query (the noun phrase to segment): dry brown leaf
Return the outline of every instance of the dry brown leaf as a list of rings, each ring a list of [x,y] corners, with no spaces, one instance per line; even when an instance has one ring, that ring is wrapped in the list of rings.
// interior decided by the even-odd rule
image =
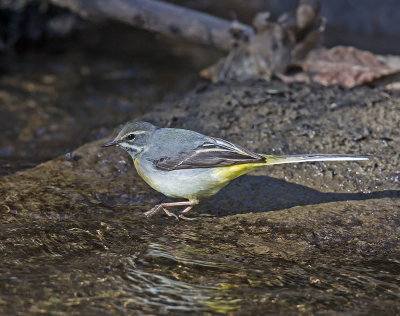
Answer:
[[[400,67],[391,67],[383,63],[371,52],[361,50],[351,47],[338,46],[331,49],[317,49],[310,52],[301,66],[303,70],[311,75],[313,81],[317,82],[323,85],[339,85],[350,88],[382,77],[400,71]]]

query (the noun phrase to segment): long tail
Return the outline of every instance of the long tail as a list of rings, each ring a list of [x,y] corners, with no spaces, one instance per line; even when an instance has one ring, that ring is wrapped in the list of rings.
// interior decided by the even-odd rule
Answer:
[[[306,154],[304,155],[289,155],[283,156],[267,155],[263,155],[266,159],[266,165],[281,164],[290,163],[307,162],[320,161],[318,162],[327,161],[353,161],[368,160],[371,158],[368,156],[353,155],[339,154]]]

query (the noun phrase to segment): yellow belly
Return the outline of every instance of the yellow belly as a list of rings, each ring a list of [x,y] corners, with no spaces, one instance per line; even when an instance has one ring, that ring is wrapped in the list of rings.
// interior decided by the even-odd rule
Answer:
[[[220,181],[228,182],[232,180],[257,168],[266,165],[263,163],[249,163],[247,164],[241,164],[228,166],[218,167],[215,172],[216,176],[222,180]]]

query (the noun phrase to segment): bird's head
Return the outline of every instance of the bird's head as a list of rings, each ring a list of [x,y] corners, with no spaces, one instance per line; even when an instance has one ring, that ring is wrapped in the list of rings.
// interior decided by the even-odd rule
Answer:
[[[147,122],[137,121],[135,122],[129,122],[124,125],[121,130],[115,138],[115,139],[102,145],[102,147],[116,146],[120,147],[124,149],[134,158],[144,150],[148,146],[148,142],[152,134],[157,128],[157,127]]]

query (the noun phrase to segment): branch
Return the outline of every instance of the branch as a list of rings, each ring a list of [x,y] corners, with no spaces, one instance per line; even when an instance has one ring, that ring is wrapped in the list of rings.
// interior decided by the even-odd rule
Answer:
[[[100,19],[106,18],[123,22],[134,26],[153,31],[169,36],[182,38],[190,41],[215,47],[224,51],[230,51],[233,46],[240,40],[246,40],[255,34],[253,30],[250,26],[234,21],[234,25],[229,21],[190,9],[181,7],[173,4],[152,0],[49,0],[56,5],[66,7],[85,18]]]

